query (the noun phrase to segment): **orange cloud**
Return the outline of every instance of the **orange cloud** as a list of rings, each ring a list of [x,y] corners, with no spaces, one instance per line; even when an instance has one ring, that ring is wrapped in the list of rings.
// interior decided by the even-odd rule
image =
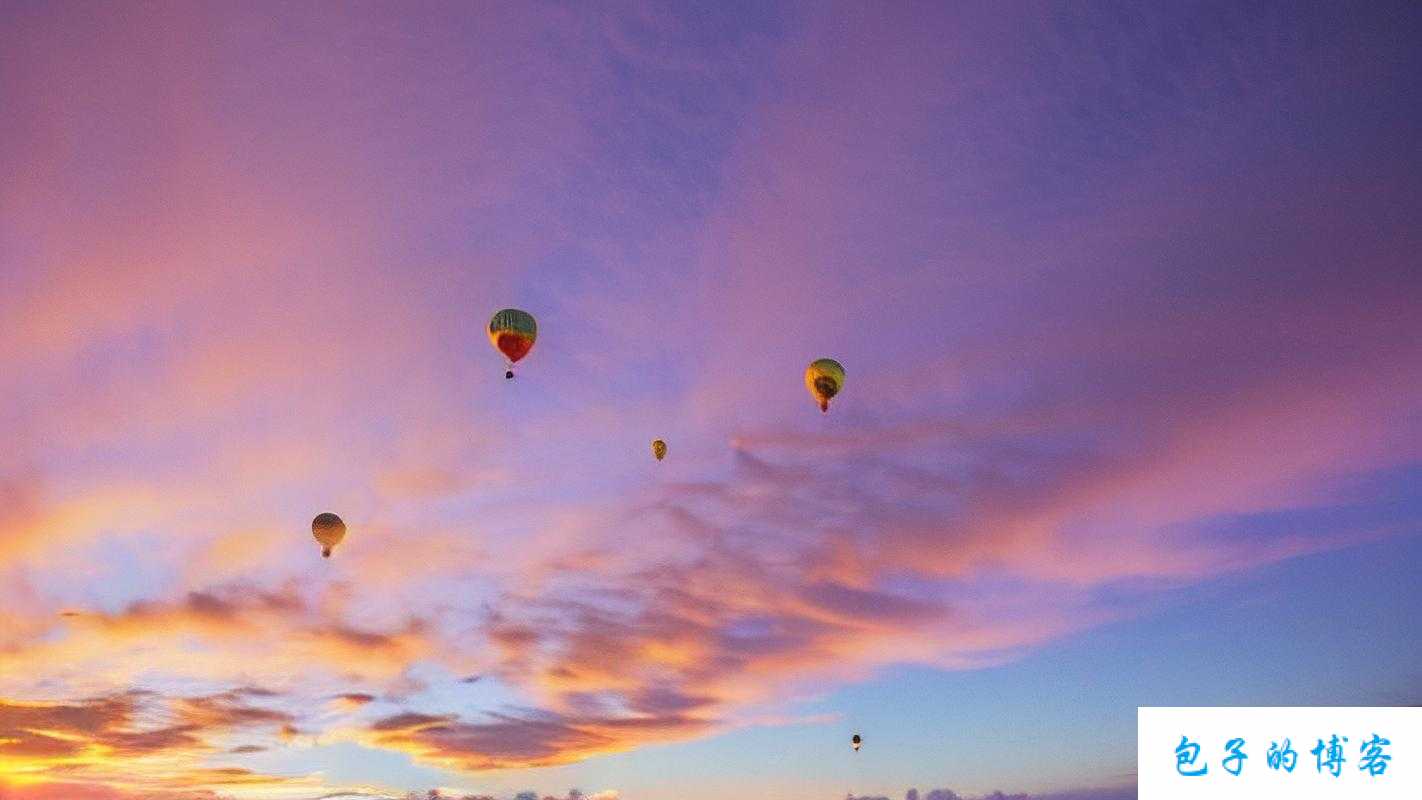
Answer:
[[[179,791],[144,789],[131,791],[118,788],[113,785],[64,781],[48,781],[37,783],[8,783],[0,776],[0,789],[5,790],[4,800],[217,800],[217,795],[210,791]]]
[[[373,695],[365,693],[346,693],[335,696],[331,701],[332,705],[338,710],[346,712],[357,710],[374,701],[375,697]]]
[[[475,771],[522,767],[539,767],[570,763],[597,755],[625,751],[640,744],[690,738],[711,729],[709,721],[673,715],[657,717],[625,718],[586,716],[575,717],[543,712],[525,712],[521,714],[493,713],[487,722],[465,722],[452,715],[439,716],[405,712],[373,722],[365,738],[374,745],[404,751],[422,760],[460,770]]]
[[[22,797],[79,796],[126,798],[132,796],[167,798],[213,796],[196,788],[235,785],[272,785],[288,782],[288,778],[262,775],[236,767],[201,768],[186,766],[219,750],[212,741],[236,732],[270,728],[290,718],[287,714],[247,704],[246,698],[270,698],[273,694],[250,686],[211,696],[164,698],[149,692],[136,691],[68,703],[21,701],[0,698],[0,788],[7,785]],[[49,785],[53,776],[86,783]]]
[[[334,586],[320,596],[325,609],[311,604],[291,587],[267,592],[237,585],[213,591],[191,592],[176,601],[139,601],[120,612],[79,611],[55,620],[54,632],[22,642],[0,656],[5,669],[0,687],[31,691],[23,676],[64,676],[71,687],[88,686],[99,692],[126,685],[140,672],[153,672],[230,684],[256,675],[270,679],[283,689],[295,688],[298,675],[306,686],[393,679],[415,661],[438,652],[426,622],[414,616],[394,629],[378,630],[355,626],[343,619],[343,602]],[[226,708],[221,697],[191,705],[190,714],[220,713]]]

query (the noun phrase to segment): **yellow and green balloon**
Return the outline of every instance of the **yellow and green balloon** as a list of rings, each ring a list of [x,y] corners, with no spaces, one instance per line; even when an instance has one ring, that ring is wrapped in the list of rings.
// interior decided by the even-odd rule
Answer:
[[[840,392],[844,385],[845,373],[841,364],[833,359],[821,358],[811,363],[807,368],[805,374],[805,381],[807,388],[823,412],[827,412],[830,400]]]

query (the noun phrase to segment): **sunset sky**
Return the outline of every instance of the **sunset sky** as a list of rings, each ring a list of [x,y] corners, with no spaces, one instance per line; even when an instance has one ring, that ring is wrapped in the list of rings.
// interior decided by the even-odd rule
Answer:
[[[1415,3],[1129,3],[41,2],[0,0],[0,798],[7,800],[291,800],[582,793],[600,800],[810,800],[1003,791],[1059,800],[1134,799],[1138,705],[1417,705],[1422,697],[1422,68],[1422,5]],[[484,332],[491,313],[508,306],[536,315],[539,340],[512,382]],[[825,355],[845,365],[845,390],[822,415],[802,383],[806,364]],[[313,515],[339,513],[350,533],[328,561],[310,535]]]

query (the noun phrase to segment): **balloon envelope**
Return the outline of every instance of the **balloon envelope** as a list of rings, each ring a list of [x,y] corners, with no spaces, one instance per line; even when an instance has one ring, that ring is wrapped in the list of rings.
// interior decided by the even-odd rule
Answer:
[[[845,375],[844,369],[837,361],[827,358],[821,358],[811,363],[807,368],[805,374],[806,387],[818,404],[823,412],[827,412],[829,401],[839,393],[844,385]]]
[[[346,527],[340,517],[333,513],[323,512],[314,518],[312,524],[312,532],[315,539],[323,548],[322,552],[324,557],[329,557],[333,548],[340,544],[346,534]]]
[[[491,319],[488,328],[488,334],[492,345],[512,363],[517,362],[526,356],[533,346],[537,335],[537,326],[534,317],[526,312],[516,309],[504,309],[495,313]]]
[[[652,442],[652,451],[657,461],[661,461],[665,456],[667,452],[667,445],[662,439],[657,439]]]

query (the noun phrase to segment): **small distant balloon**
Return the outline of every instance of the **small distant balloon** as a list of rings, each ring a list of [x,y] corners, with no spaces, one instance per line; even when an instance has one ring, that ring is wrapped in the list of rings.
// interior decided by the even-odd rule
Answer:
[[[315,539],[322,547],[322,555],[326,558],[330,558],[333,548],[342,542],[346,532],[346,526],[338,515],[328,512],[323,512],[314,518],[312,524],[312,532]]]
[[[662,439],[655,439],[652,443],[652,451],[657,461],[663,460],[667,453],[667,445]]]
[[[805,381],[807,388],[823,412],[827,412],[830,400],[840,392],[844,384],[845,374],[843,367],[837,361],[827,358],[821,358],[811,363],[805,373]]]
[[[852,747],[856,752],[860,749],[862,741],[860,735],[854,734],[851,740]]]
[[[533,348],[537,335],[537,325],[533,316],[525,311],[510,308],[497,311],[491,319],[488,328],[488,334],[492,345],[507,358],[508,367],[505,378],[514,378],[513,364],[525,357]]]

